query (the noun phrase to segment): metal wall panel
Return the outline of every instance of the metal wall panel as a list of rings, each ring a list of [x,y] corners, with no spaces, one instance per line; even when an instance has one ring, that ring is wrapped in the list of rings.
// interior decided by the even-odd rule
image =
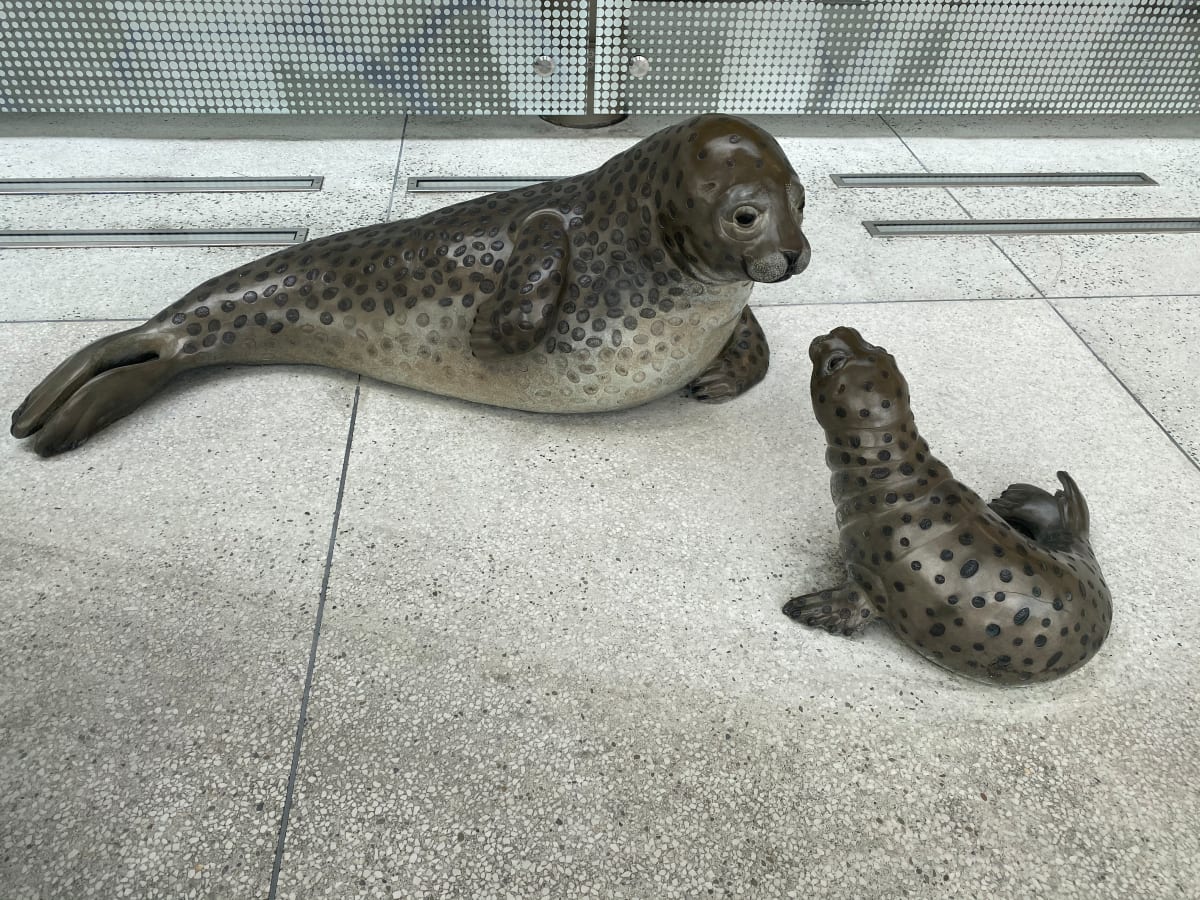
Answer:
[[[883,0],[663,2],[659,0],[599,0],[600,55],[609,65],[598,72],[596,112],[687,113],[711,108],[756,113],[1155,113],[1200,111],[1200,4],[1195,0],[1143,0],[1139,2],[1076,2],[1069,0],[953,0],[946,2]],[[647,59],[651,73],[640,79],[629,76],[625,68],[636,55]]]
[[[66,0],[52,3],[3,0],[0,4],[0,112],[310,113],[583,113],[586,95],[589,0],[406,0],[397,3],[372,0],[265,2],[97,2]],[[534,73],[533,61],[542,54],[555,60],[555,71],[547,78]]]
[[[333,113],[688,113],[718,109],[750,113],[1039,113],[1200,112],[1200,0],[1077,2],[1073,0],[618,0],[289,0],[285,2],[108,2],[61,0],[53,3],[0,0],[0,112]],[[640,78],[629,73],[634,57],[645,57],[649,71]],[[553,73],[538,75],[533,62],[542,55],[553,61]]]

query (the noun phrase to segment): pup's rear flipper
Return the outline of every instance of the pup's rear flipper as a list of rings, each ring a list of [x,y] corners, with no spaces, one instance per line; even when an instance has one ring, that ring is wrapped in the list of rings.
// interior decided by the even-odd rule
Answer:
[[[1005,489],[1000,496],[989,503],[989,507],[1011,526],[1047,548],[1054,550],[1070,550],[1077,541],[1086,541],[1088,537],[1089,513],[1085,499],[1072,478],[1064,471],[1059,471],[1057,475],[1064,488],[1053,495],[1038,487],[1026,484],[1014,484]]]
[[[177,372],[177,365],[159,358],[154,337],[135,333],[137,329],[101,339],[82,349],[59,366],[34,389],[13,415],[11,433],[19,439],[34,434],[34,448],[41,456],[49,456],[76,447],[97,431],[130,412],[159,390]]]

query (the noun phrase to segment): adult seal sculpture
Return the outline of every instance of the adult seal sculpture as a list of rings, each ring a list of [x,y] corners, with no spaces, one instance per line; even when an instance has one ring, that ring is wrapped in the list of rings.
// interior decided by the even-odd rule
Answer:
[[[686,387],[700,400],[724,401],[750,388],[765,376],[770,353],[747,303],[753,282],[780,282],[806,267],[810,250],[801,229],[804,189],[775,139],[742,118],[708,115],[659,131],[587,174],[471,200],[416,218],[348,231],[279,251],[203,283],[142,326],[98,340],[65,361],[34,389],[13,415],[12,435],[33,438],[36,451],[46,456],[74,448],[103,427],[132,411],[179,373],[208,365],[306,363],[345,369],[391,383],[492,405],[539,412],[592,412],[632,407]]]
[[[1089,509],[1073,480],[1064,472],[1057,473],[1064,489],[1053,495],[1032,485],[1014,484],[988,505],[955,478],[918,434],[910,407],[907,384],[891,354],[866,342],[853,328],[838,328],[810,344],[812,405],[828,439],[827,458],[848,579],[841,587],[792,598],[783,611],[801,622],[849,635],[882,618],[907,644],[943,667],[981,680],[1017,684],[1049,680],[1074,670],[1094,654],[1108,635],[1112,601],[1088,540]]]

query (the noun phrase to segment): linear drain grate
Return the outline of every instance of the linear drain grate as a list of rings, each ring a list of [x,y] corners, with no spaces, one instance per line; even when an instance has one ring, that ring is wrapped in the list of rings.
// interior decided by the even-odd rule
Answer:
[[[1112,234],[1167,233],[1200,232],[1200,218],[1113,218],[1109,219],[1032,219],[926,220],[864,221],[863,225],[873,237],[984,235]]]
[[[307,228],[265,229],[216,229],[204,230],[182,229],[124,230],[48,230],[42,231],[0,230],[0,249],[124,247],[157,247],[276,246],[303,242],[307,237]]]
[[[830,176],[837,186],[850,188],[917,187],[1024,186],[1153,186],[1159,184],[1144,173],[1136,172],[1080,172],[1076,173],[942,173],[834,174]]]
[[[407,192],[484,192],[488,193],[527,187],[539,184],[549,180],[544,177],[433,177],[420,176],[408,178],[407,185]]]
[[[167,178],[157,179],[133,178],[6,179],[0,179],[0,194],[87,194],[163,192],[167,193],[214,192],[275,192],[320,191],[323,186],[323,176],[312,177],[226,178]]]

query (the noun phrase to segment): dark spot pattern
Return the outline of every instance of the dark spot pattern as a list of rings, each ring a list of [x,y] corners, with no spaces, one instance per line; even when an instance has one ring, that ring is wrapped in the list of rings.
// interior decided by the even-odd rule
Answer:
[[[1068,479],[1062,475],[1066,501],[1030,485],[1013,485],[990,505],[954,477],[919,434],[910,409],[906,383],[889,354],[867,342],[853,330],[841,328],[813,341],[813,409],[828,438],[832,490],[846,558],[860,584],[877,585],[884,590],[872,608],[915,650],[974,679],[1011,684],[1028,684],[1062,676],[1095,655],[1111,625],[1111,601],[1085,536],[1087,514]],[[868,411],[868,416],[838,416],[837,408]],[[929,623],[922,629],[912,627],[918,615]]]
[[[686,387],[697,399],[716,402],[734,397],[762,379],[769,361],[765,340],[746,304],[750,281],[780,281],[797,272],[809,253],[798,222],[804,191],[778,143],[756,126],[732,116],[698,116],[662,130],[589,173],[467,201],[414,218],[328,235],[266,256],[206,281],[126,338],[126,360],[151,354],[162,363],[153,370],[164,380],[177,373],[171,357],[188,357],[186,368],[230,363],[291,361],[340,367],[385,380],[491,404],[545,412],[593,412],[635,405]],[[112,418],[102,409],[75,424],[71,442],[54,445],[70,407],[57,412],[58,424],[35,439],[42,454],[71,449]],[[752,203],[767,214],[748,218],[744,206]],[[735,240],[729,228],[752,229]],[[751,220],[771,224],[753,232]],[[31,423],[30,435],[47,423]]]

